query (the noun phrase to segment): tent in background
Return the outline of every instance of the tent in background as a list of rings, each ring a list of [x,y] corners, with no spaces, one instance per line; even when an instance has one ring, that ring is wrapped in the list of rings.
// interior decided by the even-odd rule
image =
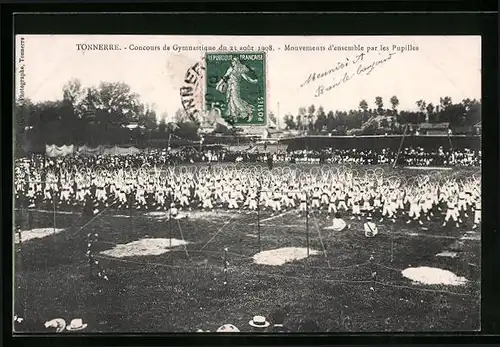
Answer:
[[[46,149],[45,151],[47,156],[50,157],[60,157],[69,155],[74,153],[74,145],[69,145],[57,146],[55,144],[51,145],[46,145]]]

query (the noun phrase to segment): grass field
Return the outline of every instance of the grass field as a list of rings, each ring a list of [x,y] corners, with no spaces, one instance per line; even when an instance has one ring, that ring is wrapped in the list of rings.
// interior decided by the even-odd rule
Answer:
[[[252,258],[259,250],[256,213],[187,211],[188,219],[167,222],[164,215],[108,209],[80,231],[83,222],[79,214],[45,211],[16,211],[16,218],[24,229],[51,227],[64,228],[60,233],[15,245],[15,313],[25,319],[20,332],[44,332],[44,321],[60,317],[68,322],[74,318],[82,318],[89,326],[84,332],[190,332],[200,329],[213,331],[224,323],[234,324],[242,331],[250,331],[249,320],[255,315],[268,316],[279,305],[287,310],[286,326],[294,332],[303,318],[314,319],[324,332],[468,331],[480,329],[480,246],[479,233],[467,233],[468,229],[443,228],[435,222],[426,231],[413,225],[384,223],[378,225],[379,233],[375,238],[365,238],[361,221],[353,220],[349,231],[338,234],[323,228],[332,222],[323,215],[315,214],[309,218],[307,230],[305,218],[292,211],[271,217],[270,212],[261,212],[260,233],[262,251],[286,247],[306,247],[308,237],[310,248],[319,252],[305,259],[279,266],[257,265]],[[161,255],[118,258],[103,255],[98,253],[142,238],[172,238],[189,241],[188,245],[176,247]],[[419,265],[446,269],[469,280],[466,285],[458,286],[416,284],[401,275],[401,270]],[[94,245],[96,256],[107,273],[110,281],[90,277],[86,255],[88,233],[98,233],[98,241]],[[225,280],[223,257],[226,246],[228,264],[227,285],[222,284]],[[448,250],[457,252],[457,257],[436,257],[438,253]]]

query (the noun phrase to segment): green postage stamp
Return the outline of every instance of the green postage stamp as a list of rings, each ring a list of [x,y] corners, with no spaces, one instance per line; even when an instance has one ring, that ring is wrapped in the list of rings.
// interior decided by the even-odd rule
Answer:
[[[266,105],[266,94],[265,53],[257,52],[239,53],[207,53],[205,57],[206,65],[206,82],[205,101],[207,110],[216,110],[222,118],[232,125],[237,126],[249,125],[251,126],[267,124]]]

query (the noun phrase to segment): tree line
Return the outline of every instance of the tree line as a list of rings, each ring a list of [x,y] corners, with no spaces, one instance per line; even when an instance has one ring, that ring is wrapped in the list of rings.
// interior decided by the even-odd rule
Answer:
[[[22,103],[17,100],[14,111],[16,143],[29,142],[33,148],[51,144],[124,145],[129,144],[144,145],[150,140],[158,140],[163,143],[172,136],[192,141],[200,141],[198,133],[200,125],[189,118],[182,109],[178,109],[170,120],[165,112],[158,117],[152,105],[142,103],[138,94],[134,93],[128,84],[121,82],[102,82],[97,86],[84,89],[78,79],[70,79],[62,89],[62,99],[57,101],[33,102],[25,98]],[[358,109],[346,111],[336,110],[327,111],[321,106],[300,107],[296,115],[288,114],[284,116],[284,128],[291,130],[305,130],[313,134],[328,132],[334,134],[345,134],[353,130],[366,134],[381,132],[386,133],[401,133],[405,124],[448,122],[451,127],[470,127],[481,120],[481,102],[474,99],[465,99],[455,104],[449,96],[440,98],[439,105],[421,100],[416,101],[417,111],[398,110],[399,100],[395,95],[389,99],[390,107],[386,109],[382,97],[377,96],[374,101],[375,107],[371,108],[366,100],[361,100]],[[366,126],[367,122],[382,115],[380,122],[373,122]],[[276,117],[272,111],[267,115],[276,124]],[[228,129],[229,133],[237,133],[236,129]]]
[[[416,101],[417,111],[398,110],[399,100],[396,95],[389,99],[390,108],[386,108],[382,97],[377,96],[374,101],[374,108],[370,108],[369,103],[364,99],[360,101],[358,109],[352,109],[348,111],[334,110],[327,111],[321,106],[317,107],[313,105],[307,107],[301,107],[296,115],[288,114],[283,118],[287,130],[305,130],[312,134],[324,132],[336,134],[346,134],[351,130],[359,130],[359,133],[366,134],[389,133],[397,134],[402,133],[406,124],[433,123],[449,123],[450,127],[455,129],[459,128],[464,129],[470,128],[481,120],[481,102],[475,99],[466,99],[454,104],[450,96],[440,97],[439,106],[421,99]],[[378,118],[380,121],[371,123],[367,121]],[[367,127],[362,126],[368,122]]]
[[[22,102],[16,101],[14,113],[15,121],[15,131],[17,142],[24,140],[30,142],[33,147],[48,144],[86,144],[91,145],[138,144],[149,139],[162,138],[172,135],[182,138],[197,139],[198,125],[193,123],[181,109],[177,110],[172,120],[168,121],[165,113],[158,118],[153,106],[142,103],[138,94],[134,93],[126,83],[120,82],[101,82],[98,86],[83,88],[79,79],[71,79],[63,87],[61,100],[53,101],[33,102],[27,98]]]

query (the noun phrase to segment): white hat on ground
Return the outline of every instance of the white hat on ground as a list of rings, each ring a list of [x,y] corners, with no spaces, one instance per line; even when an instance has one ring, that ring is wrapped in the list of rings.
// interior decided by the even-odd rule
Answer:
[[[338,218],[335,218],[333,221],[333,223],[331,229],[335,231],[342,231],[347,226],[346,222],[342,219]]]
[[[271,322],[268,322],[264,316],[254,316],[252,320],[249,323],[250,326],[258,328],[264,328],[269,327],[270,323]]]
[[[56,332],[63,332],[66,327],[66,323],[64,319],[60,318],[56,318],[49,321],[45,322],[45,328],[56,328]]]
[[[240,332],[240,330],[235,326],[231,324],[225,324],[221,326],[215,331],[218,332],[222,332],[229,333],[236,332]]]
[[[85,329],[87,326],[86,322],[85,324],[84,324],[82,319],[73,319],[70,323],[70,325],[65,328],[69,331],[77,331]]]

